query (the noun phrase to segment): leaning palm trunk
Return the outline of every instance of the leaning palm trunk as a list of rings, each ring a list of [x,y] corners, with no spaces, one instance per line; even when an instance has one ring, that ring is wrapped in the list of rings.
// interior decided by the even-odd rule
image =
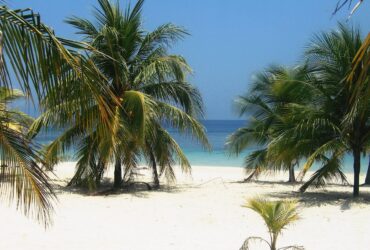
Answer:
[[[149,152],[150,156],[151,166],[152,167],[153,177],[154,186],[153,187],[154,189],[158,189],[160,186],[159,177],[158,173],[156,160],[154,155],[152,151]]]

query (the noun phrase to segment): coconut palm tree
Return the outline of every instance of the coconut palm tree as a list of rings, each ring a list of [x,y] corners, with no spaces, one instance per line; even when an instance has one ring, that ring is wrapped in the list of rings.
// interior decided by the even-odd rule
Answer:
[[[351,88],[354,90],[351,99],[353,110],[360,106],[366,105],[366,103],[370,98],[370,85],[368,84],[369,80],[370,58],[369,54],[370,48],[370,32],[365,39],[361,47],[358,51],[352,63],[352,69],[348,77],[347,76],[347,81]],[[370,185],[370,155],[369,157],[369,163],[365,181],[365,184]],[[356,83],[353,78],[357,75],[358,76]]]
[[[338,170],[342,159],[347,151],[352,154],[354,160],[353,165],[354,177],[353,196],[359,196],[359,179],[361,166],[360,164],[361,154],[367,152],[370,138],[370,129],[369,125],[370,105],[367,91],[369,82],[361,80],[362,71],[358,71],[349,78],[348,77],[352,69],[352,63],[362,45],[360,33],[358,29],[350,28],[342,24],[339,24],[338,30],[320,34],[316,36],[309,47],[306,52],[308,63],[314,67],[317,80],[314,87],[321,90],[321,95],[314,98],[321,98],[321,102],[315,112],[307,114],[307,118],[301,121],[305,124],[305,128],[313,137],[320,138],[320,142],[314,147],[315,151],[310,156],[304,170],[309,169],[315,159],[320,156],[322,159],[326,159],[327,164],[317,171],[302,188],[302,191],[315,181],[319,185],[325,176],[331,176],[330,171],[334,172]],[[358,96],[362,96],[361,101],[353,101],[353,96]],[[318,135],[324,131],[326,136]],[[353,87],[355,86],[362,86],[361,88]],[[360,81],[361,85],[357,82]]]
[[[297,210],[297,203],[294,201],[270,201],[260,198],[249,199],[245,206],[245,207],[249,208],[258,213],[262,218],[267,226],[270,237],[270,242],[264,239],[259,237],[251,237],[247,238],[240,250],[248,250],[250,241],[254,240],[258,240],[264,242],[268,245],[271,250],[277,250],[277,241],[278,237],[287,226],[292,223],[298,220],[299,218]],[[289,247],[284,247],[279,249],[304,249],[301,247],[291,246]]]
[[[12,87],[15,81],[28,98],[32,98],[36,102],[42,100],[47,94],[52,99],[62,102],[62,96],[57,94],[51,95],[52,89],[57,88],[61,90],[68,89],[73,82],[69,81],[72,75],[85,80],[80,85],[85,87],[80,96],[88,95],[96,97],[98,94],[105,93],[107,97],[96,99],[101,109],[109,115],[111,111],[107,110],[106,99],[110,95],[109,90],[97,84],[102,77],[96,69],[85,57],[78,54],[75,49],[90,49],[87,45],[56,37],[53,31],[41,22],[40,16],[29,9],[23,9],[13,10],[4,5],[0,9],[0,87]],[[20,122],[13,111],[9,113],[6,109],[6,105],[2,105],[2,143],[2,152],[3,178],[1,182],[1,191],[5,194],[13,192],[8,198],[15,199],[25,213],[36,217],[47,224],[50,217],[52,197],[51,190],[46,176],[36,164],[41,162],[40,156],[31,141],[24,136],[25,130],[28,123]],[[5,99],[19,96],[18,92],[3,88],[2,92]],[[15,123],[20,130],[10,126]],[[82,109],[85,102],[80,102]]]
[[[153,180],[154,186],[152,187],[156,189],[160,187],[159,177],[163,174],[168,181],[175,181],[175,175],[173,169],[173,165],[177,163],[181,166],[182,170],[186,173],[191,173],[191,167],[190,163],[183,152],[182,152],[181,148],[168,132],[161,126],[157,123],[154,128],[147,136],[145,147],[143,151],[144,155],[147,159],[147,161],[151,167],[153,172]]]
[[[48,177],[39,166],[42,162],[42,156],[37,145],[32,142],[26,135],[29,127],[32,122],[32,118],[17,110],[8,108],[9,103],[24,97],[22,91],[0,87],[0,176],[0,188],[2,197],[6,200],[16,199],[17,203],[24,214],[32,216],[47,225],[51,222],[50,217],[53,207],[52,201],[56,198],[52,190]]]
[[[362,70],[354,70],[353,63],[357,54],[361,51],[362,43],[359,30],[340,24],[338,30],[320,34],[315,37],[306,52],[307,60],[310,66],[314,69],[315,81],[310,81],[308,85],[316,90],[312,98],[312,105],[297,106],[290,117],[297,117],[295,126],[274,142],[283,147],[288,146],[282,141],[292,142],[292,139],[301,145],[301,150],[306,152],[307,161],[303,168],[303,174],[309,169],[315,161],[323,164],[300,189],[304,192],[310,185],[323,186],[328,180],[337,179],[346,182],[345,176],[341,169],[343,158],[347,152],[353,155],[354,182],[353,191],[354,196],[359,196],[359,182],[361,153],[366,153],[368,150],[370,129],[369,125],[370,105],[369,107],[368,77],[363,78],[364,74]]]
[[[258,176],[263,171],[274,170],[289,170],[289,182],[295,182],[295,178],[294,169],[298,164],[301,154],[293,147],[277,147],[278,145],[270,143],[277,137],[278,137],[294,124],[292,118],[287,116],[287,109],[292,106],[301,105],[306,104],[311,92],[305,85],[312,77],[307,66],[298,66],[294,68],[289,68],[278,66],[272,66],[264,71],[256,75],[250,91],[247,95],[239,97],[236,102],[241,115],[247,115],[251,116],[247,126],[239,129],[230,136],[227,141],[227,146],[232,154],[239,154],[248,147],[253,146],[258,148],[246,157],[245,161],[247,172],[251,173],[247,179]]]
[[[168,133],[163,129],[162,124],[167,124],[184,133],[189,133],[204,144],[208,145],[203,126],[195,118],[202,115],[202,101],[198,90],[186,81],[186,75],[192,71],[182,56],[168,54],[168,49],[173,43],[182,38],[187,34],[184,30],[172,24],[163,24],[151,32],[146,32],[142,27],[141,12],[144,1],[138,1],[133,8],[128,7],[125,12],[121,10],[119,4],[113,4],[107,0],[98,0],[99,8],[96,8],[94,21],[75,17],[69,18],[67,22],[76,28],[79,34],[83,35],[85,43],[89,44],[95,50],[89,53],[89,58],[108,81],[104,82],[105,86],[111,91],[119,102],[112,101],[108,104],[114,115],[109,118],[111,127],[101,126],[99,120],[106,116],[92,98],[85,100],[89,107],[83,112],[78,108],[72,112],[76,122],[71,126],[67,126],[66,132],[48,147],[48,154],[52,160],[56,154],[61,152],[72,145],[77,145],[77,153],[78,159],[76,175],[72,180],[71,184],[77,184],[87,180],[87,176],[94,176],[95,182],[100,179],[104,170],[110,163],[114,161],[114,187],[120,187],[123,181],[130,179],[135,170],[141,155],[150,161],[154,173],[158,163],[166,176],[171,176],[173,157],[178,158],[183,169],[188,171],[190,166],[180,148]],[[46,99],[44,105],[48,108],[32,127],[37,131],[42,125],[54,124],[66,126],[65,118],[55,114],[68,114],[68,112],[60,112],[59,109],[72,110],[74,105],[73,88],[67,93],[70,98],[69,102],[59,103]],[[87,131],[84,124],[90,121],[92,129]],[[156,184],[157,180],[158,173],[154,175]],[[165,141],[159,146],[158,141]],[[125,168],[122,175],[122,164]],[[105,135],[99,138],[100,133]]]
[[[236,149],[241,149],[244,144],[250,143],[253,139],[264,143],[269,142],[264,149],[249,157],[255,158],[258,164],[263,163],[269,167],[279,166],[280,159],[307,159],[302,171],[301,178],[310,169],[314,162],[318,162],[322,165],[299,190],[304,191],[311,185],[318,187],[322,186],[328,181],[334,179],[347,183],[346,177],[341,169],[343,157],[350,152],[354,158],[354,196],[359,196],[359,181],[361,153],[367,153],[370,135],[369,118],[370,113],[368,70],[363,63],[356,69],[355,59],[362,47],[362,43],[359,30],[340,24],[338,30],[320,34],[315,37],[306,52],[309,74],[306,78],[294,85],[297,89],[291,92],[293,101],[285,105],[281,111],[270,110],[269,102],[259,100],[261,108],[257,109],[258,113],[264,120],[259,119],[260,131],[253,130],[255,138],[250,136],[250,132],[244,136],[239,136],[239,141],[235,140]],[[261,131],[268,131],[268,138],[261,137]],[[284,122],[275,123],[279,119],[271,120],[276,115]],[[246,105],[244,111],[250,111],[250,106]],[[265,129],[264,124],[268,124],[269,131]],[[270,120],[274,122],[264,123]],[[269,98],[274,95],[270,94]]]
[[[368,149],[370,128],[369,123],[370,106],[369,105],[368,78],[362,69],[355,70],[353,63],[357,54],[361,51],[362,42],[359,30],[340,24],[338,30],[320,34],[315,37],[306,52],[308,66],[313,69],[314,78],[307,82],[305,86],[314,91],[309,100],[305,105],[295,105],[289,108],[286,116],[292,126],[276,137],[270,144],[270,148],[291,148],[307,159],[302,172],[302,177],[315,161],[323,164],[299,190],[304,191],[310,186],[320,187],[330,180],[335,179],[347,183],[346,177],[341,169],[343,159],[346,153],[352,153],[354,160],[354,185],[353,192],[354,196],[359,196],[359,182],[361,153],[366,153]]]
[[[82,95],[87,93],[95,97],[103,92],[107,95],[111,97],[109,90],[100,85],[102,76],[85,57],[76,52],[76,49],[88,50],[92,48],[86,44],[65,39],[55,36],[54,31],[40,21],[40,16],[29,9],[24,9],[12,10],[4,6],[0,6],[0,44],[0,68],[1,84],[7,86],[12,85],[15,80],[20,86],[27,96],[31,97],[36,96],[40,101],[56,87],[60,90],[69,88],[71,84],[75,83],[70,81],[72,76],[80,78],[84,80],[82,85],[86,87],[80,94]],[[100,97],[99,102],[100,107],[104,109],[106,100]],[[51,98],[57,99],[62,102],[60,95],[55,95]]]

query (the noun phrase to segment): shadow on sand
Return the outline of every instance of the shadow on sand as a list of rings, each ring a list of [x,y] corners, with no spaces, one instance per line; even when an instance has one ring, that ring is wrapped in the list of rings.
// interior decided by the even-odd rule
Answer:
[[[353,204],[363,204],[370,205],[370,186],[362,186],[360,190],[360,197],[356,198],[353,198],[350,185],[345,186],[338,184],[326,184],[326,190],[320,189],[310,189],[303,193],[296,191],[282,191],[268,192],[264,194],[267,198],[280,199],[296,199],[305,206],[310,207],[328,205],[336,205],[342,210],[349,210]],[[109,196],[128,195],[141,198],[150,198],[151,194],[160,193],[165,193],[174,194],[183,192],[190,189],[198,189],[203,185],[215,180],[214,179],[197,185],[187,185],[183,184],[179,185],[164,185],[163,183],[159,189],[153,189],[151,183],[139,182],[134,182],[129,185],[125,185],[117,189],[113,189],[111,180],[105,177],[97,190],[92,191],[87,188],[84,188],[76,186],[67,186],[68,182],[56,179],[53,181],[56,194],[71,193],[86,196]],[[272,185],[293,186],[298,190],[303,183],[299,182],[293,184],[288,182],[270,181],[263,181],[250,181],[249,182],[241,181],[225,182],[224,184],[254,185],[265,186],[267,187]],[[348,187],[348,189],[341,191],[329,190],[336,187]]]
[[[287,199],[295,199],[302,203],[306,206],[310,207],[311,206],[334,205],[339,206],[341,210],[346,210],[350,209],[353,204],[370,204],[370,193],[366,192],[365,194],[364,192],[357,198],[353,198],[352,193],[350,192],[325,191],[324,191],[308,191],[304,193],[296,192],[279,192],[269,193],[268,196],[272,198]]]
[[[347,186],[349,187],[348,191],[338,191],[318,189],[310,189],[303,193],[298,191],[282,192],[271,192],[265,195],[269,196],[267,197],[282,199],[295,199],[307,207],[311,207],[315,206],[319,207],[325,205],[331,205],[338,206],[342,211],[350,209],[352,205],[357,204],[363,204],[370,205],[370,189],[368,188],[361,190],[359,197],[354,198],[351,191],[351,186]],[[343,187],[343,185],[336,185],[328,185],[328,187],[339,186]]]
[[[114,196],[127,194],[137,197],[144,198],[148,198],[151,193],[178,193],[192,187],[172,185],[167,185],[161,184],[160,188],[154,189],[151,183],[141,182],[134,182],[124,185],[120,188],[112,188],[112,181],[108,178],[104,178],[98,188],[94,190],[90,190],[86,187],[74,186],[67,186],[68,181],[54,180],[54,190],[56,194],[70,193],[77,194],[85,196]]]
[[[265,194],[267,198],[278,199],[294,199],[299,201],[303,205],[308,207],[328,205],[337,205],[342,211],[350,209],[352,205],[357,204],[363,204],[370,205],[370,185],[362,185],[360,188],[360,197],[354,198],[352,194],[352,185],[332,184],[327,184],[323,190],[323,188],[313,189],[309,189],[303,193],[298,191],[299,187],[305,182],[299,182],[293,183],[278,181],[271,181],[253,180],[247,182],[243,181],[233,182],[230,183],[239,184],[246,184],[264,186],[268,186],[277,185],[294,187],[297,191],[283,191],[269,192]],[[347,187],[348,189],[341,191],[329,190],[332,188],[336,188],[338,187],[344,188]]]

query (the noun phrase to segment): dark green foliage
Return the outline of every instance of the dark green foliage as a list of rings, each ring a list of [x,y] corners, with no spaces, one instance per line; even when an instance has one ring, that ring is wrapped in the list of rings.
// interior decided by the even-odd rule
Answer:
[[[338,30],[317,34],[310,43],[305,52],[306,60],[305,65],[290,69],[272,67],[257,76],[256,80],[252,85],[250,93],[241,97],[237,101],[241,114],[247,114],[252,116],[248,126],[240,129],[230,136],[228,143],[231,152],[238,154],[251,145],[257,145],[260,149],[249,155],[246,161],[247,167],[255,174],[267,169],[272,170],[287,169],[300,161],[306,161],[302,169],[301,178],[310,169],[315,161],[322,165],[301,188],[303,192],[310,186],[321,187],[328,181],[337,180],[347,183],[345,176],[341,170],[342,160],[346,153],[352,154],[354,158],[354,196],[359,196],[359,185],[360,163],[361,154],[368,152],[370,139],[370,126],[369,119],[370,109],[368,67],[363,63],[361,68],[355,60],[367,60],[367,53],[363,52],[362,42],[359,30],[339,23]],[[363,59],[358,59],[361,52]]]
[[[99,6],[95,9],[93,21],[76,17],[68,18],[67,22],[76,28],[78,33],[83,35],[85,41],[92,49],[88,54],[87,60],[98,70],[103,77],[97,85],[109,89],[113,96],[107,103],[107,109],[113,111],[112,116],[99,106],[95,98],[84,95],[82,100],[80,93],[85,88],[79,84],[79,79],[73,79],[76,83],[74,87],[60,94],[68,96],[68,100],[62,103],[46,98],[44,103],[46,111],[34,124],[34,128],[50,124],[67,128],[66,132],[54,141],[47,149],[48,162],[55,163],[57,156],[73,145],[77,145],[77,172],[70,184],[90,183],[89,187],[94,187],[102,179],[102,174],[110,164],[115,163],[115,187],[124,182],[132,180],[140,157],[145,157],[153,168],[159,167],[159,174],[165,174],[168,180],[174,180],[173,166],[177,159],[183,170],[190,172],[190,165],[181,149],[169,134],[162,127],[163,123],[169,124],[183,133],[188,133],[208,147],[208,143],[203,126],[195,119],[202,116],[203,105],[199,91],[185,79],[191,70],[182,56],[168,54],[168,49],[187,34],[183,29],[172,24],[163,24],[150,33],[142,28],[142,9],[143,1],[139,1],[132,7],[122,11],[118,3],[114,4],[106,0],[99,0]],[[84,102],[86,109],[81,109],[80,102]],[[104,94],[97,99],[105,99]],[[107,123],[99,122],[106,119]],[[75,121],[72,125],[71,120]]]

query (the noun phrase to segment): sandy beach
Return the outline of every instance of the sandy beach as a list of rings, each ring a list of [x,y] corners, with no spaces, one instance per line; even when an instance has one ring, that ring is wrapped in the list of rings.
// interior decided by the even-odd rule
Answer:
[[[300,185],[293,186],[279,181],[287,179],[285,175],[263,177],[257,182],[244,183],[240,182],[244,177],[243,168],[208,167],[194,166],[192,176],[178,175],[177,184],[165,185],[158,191],[139,191],[107,195],[88,195],[82,192],[61,187],[57,189],[58,197],[53,226],[46,230],[34,221],[26,218],[12,208],[4,205],[0,206],[0,219],[2,223],[0,249],[38,249],[81,249],[98,250],[102,249],[151,250],[183,249],[188,250],[226,250],[239,249],[245,239],[250,236],[258,236],[267,237],[266,228],[258,215],[242,206],[246,199],[257,196],[264,196],[271,199],[290,198],[298,198],[301,219],[286,230],[280,239],[279,246],[296,245],[303,246],[307,249],[369,249],[370,240],[368,236],[370,229],[370,187],[361,187],[362,197],[357,200],[351,199],[351,186],[329,185],[325,189],[311,190],[302,195],[294,193]],[[73,175],[74,163],[69,162],[59,165],[55,172],[58,177],[55,181],[55,185],[63,185]],[[252,249],[266,249],[266,247],[255,244]]]

